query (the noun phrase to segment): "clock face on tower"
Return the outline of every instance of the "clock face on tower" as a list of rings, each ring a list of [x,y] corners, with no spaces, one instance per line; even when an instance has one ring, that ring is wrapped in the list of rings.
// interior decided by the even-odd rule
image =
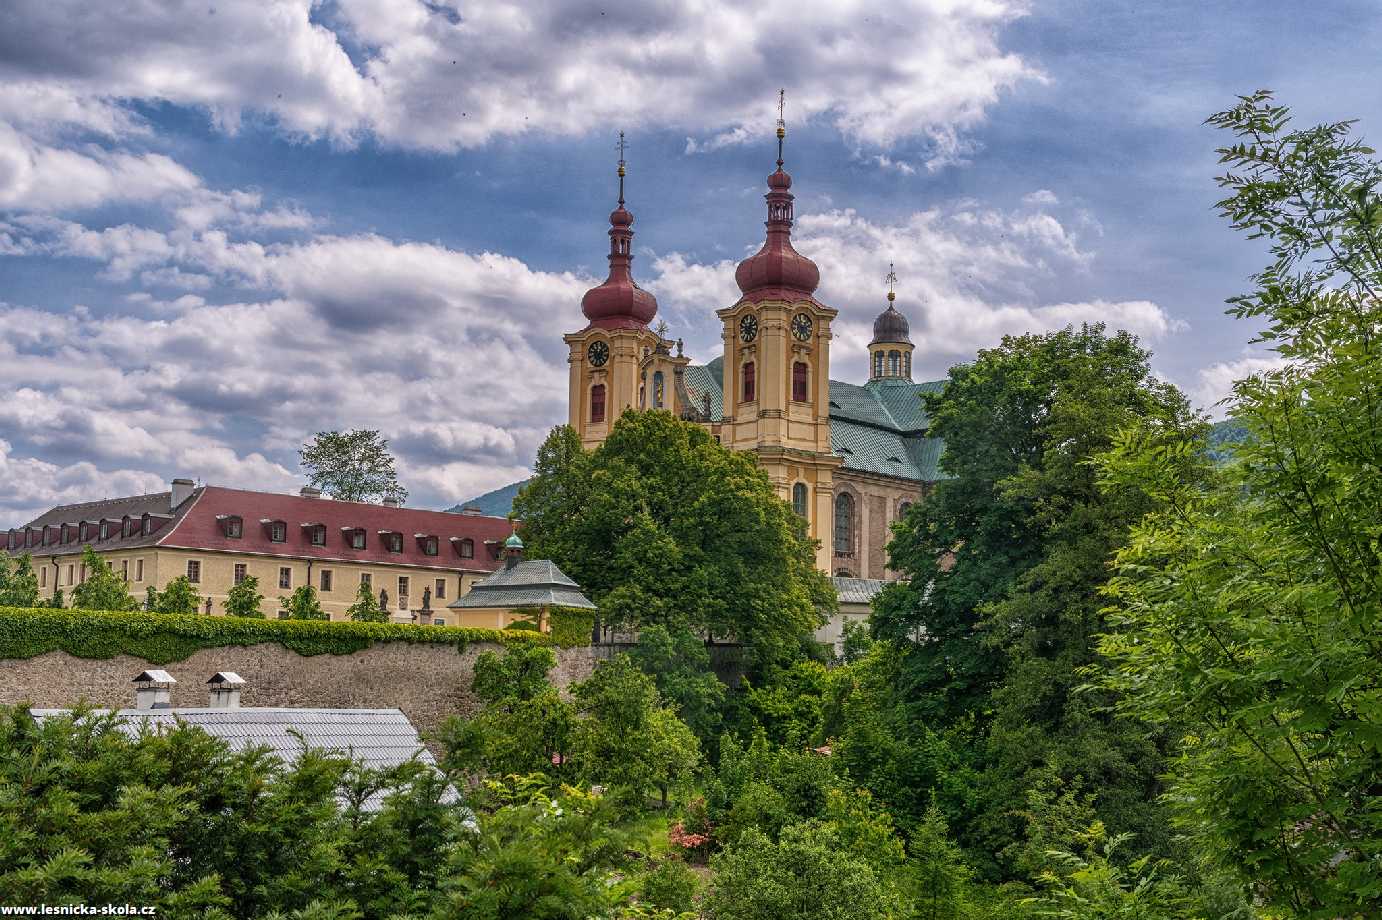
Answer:
[[[593,366],[598,367],[605,365],[609,357],[609,347],[604,341],[595,341],[588,347],[588,359]]]
[[[739,326],[739,334],[742,341],[746,343],[752,342],[756,337],[758,329],[758,322],[755,316],[748,314],[741,318]]]
[[[791,323],[791,330],[794,337],[800,341],[806,341],[810,339],[813,326],[812,320],[806,313],[798,313],[794,317]]]

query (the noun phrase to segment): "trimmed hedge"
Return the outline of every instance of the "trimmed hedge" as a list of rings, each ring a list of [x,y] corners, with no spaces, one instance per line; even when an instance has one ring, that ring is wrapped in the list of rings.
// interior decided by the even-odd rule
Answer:
[[[307,657],[322,654],[345,655],[366,649],[376,642],[401,642],[452,645],[462,652],[469,643],[568,645],[589,644],[589,627],[582,642],[569,642],[567,634],[559,638],[528,631],[335,621],[274,620],[221,616],[0,607],[0,659],[26,659],[59,649],[80,658],[103,659],[126,653],[158,665],[181,661],[200,649],[274,642]]]

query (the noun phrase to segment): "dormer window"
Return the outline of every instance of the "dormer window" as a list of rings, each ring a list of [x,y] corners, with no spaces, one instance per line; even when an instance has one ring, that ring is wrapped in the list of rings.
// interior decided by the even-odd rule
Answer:
[[[224,535],[228,538],[235,539],[240,539],[243,535],[243,519],[237,515],[227,515],[222,518],[222,527]]]
[[[287,528],[286,522],[279,520],[268,520],[266,519],[261,522],[266,526],[270,542],[286,542]]]
[[[127,515],[121,519],[121,537],[125,538],[130,536],[131,518]]]
[[[433,535],[420,535],[416,535],[420,546],[424,555],[429,556],[438,556],[438,538]]]
[[[457,544],[458,555],[462,558],[470,559],[474,558],[474,553],[475,547],[474,540],[470,538],[463,538]]]
[[[110,534],[110,522],[106,520],[101,520],[99,524],[99,539],[103,541],[108,539]]]
[[[351,549],[362,550],[366,549],[366,533],[364,529],[360,528],[344,528],[344,535],[348,545]]]
[[[145,535],[150,535],[153,531],[153,523],[151,515],[146,513],[141,516],[141,532]]]
[[[324,524],[314,523],[305,526],[308,532],[311,545],[316,546],[326,546],[326,527]]]
[[[381,531],[380,535],[383,541],[385,549],[389,552],[394,553],[401,553],[403,550],[403,534],[398,532],[386,531]]]

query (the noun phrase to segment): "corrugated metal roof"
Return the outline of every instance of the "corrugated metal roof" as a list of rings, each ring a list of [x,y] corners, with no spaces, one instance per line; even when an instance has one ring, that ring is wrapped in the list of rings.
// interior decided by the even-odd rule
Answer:
[[[345,755],[374,768],[394,768],[412,760],[436,768],[436,762],[421,742],[415,728],[399,709],[332,709],[251,707],[223,708],[122,709],[115,711],[118,727],[130,737],[136,737],[144,724],[157,731],[170,730],[180,723],[196,727],[226,742],[234,752],[254,747],[264,747],[287,764],[293,764],[307,747]],[[68,715],[69,709],[30,709],[31,714],[37,721]],[[366,808],[376,809],[383,803],[381,798],[366,803]],[[447,801],[457,801],[454,790],[449,791]],[[107,711],[95,710],[98,715]]]

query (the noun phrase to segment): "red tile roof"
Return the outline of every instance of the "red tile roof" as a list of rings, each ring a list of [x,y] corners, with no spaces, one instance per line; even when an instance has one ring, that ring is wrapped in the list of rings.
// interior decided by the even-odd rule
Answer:
[[[505,518],[414,509],[210,486],[200,487],[174,513],[174,520],[150,535],[85,541],[99,551],[148,546],[259,554],[273,556],[405,565],[490,572],[500,567],[498,550],[513,528]],[[63,554],[81,551],[82,543],[31,548],[36,555]],[[237,515],[243,521],[241,538],[226,536],[223,518]],[[346,530],[361,528],[367,533],[365,550],[351,549]],[[402,533],[402,552],[394,553],[387,549],[381,531]],[[321,546],[311,544],[310,529],[303,524],[325,524],[327,541]],[[270,541],[268,521],[284,521],[287,538],[281,542]],[[425,555],[420,535],[437,537],[437,556]],[[462,558],[459,553],[460,541],[468,538],[474,542],[474,558]]]

